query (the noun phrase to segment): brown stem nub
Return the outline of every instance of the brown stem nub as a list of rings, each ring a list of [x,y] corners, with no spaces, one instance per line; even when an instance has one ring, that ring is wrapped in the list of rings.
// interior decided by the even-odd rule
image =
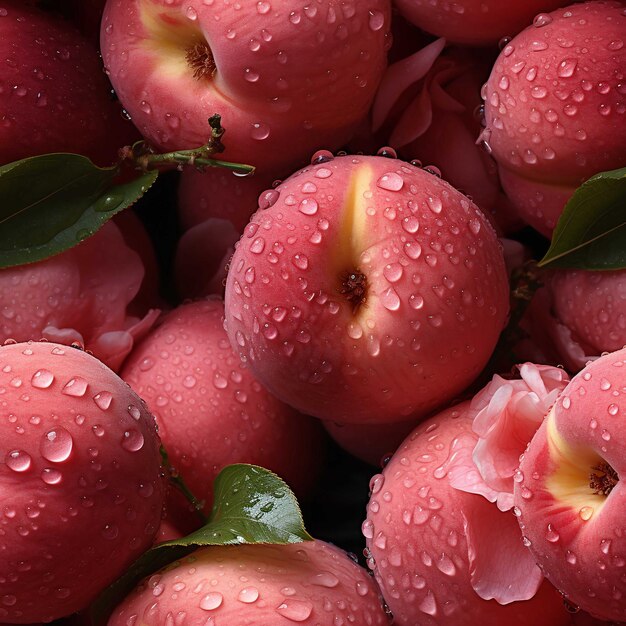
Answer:
[[[590,474],[590,487],[595,495],[601,495],[608,496],[619,481],[619,477],[615,469],[605,461],[603,461],[597,465],[592,467],[592,471]]]
[[[199,80],[206,78],[211,78],[215,73],[217,68],[210,48],[206,42],[198,42],[186,50],[186,60],[194,72],[193,77]]]
[[[355,310],[365,301],[367,293],[367,277],[358,269],[346,272],[341,277],[341,282],[340,293],[345,296],[348,301],[352,304],[353,311]]]

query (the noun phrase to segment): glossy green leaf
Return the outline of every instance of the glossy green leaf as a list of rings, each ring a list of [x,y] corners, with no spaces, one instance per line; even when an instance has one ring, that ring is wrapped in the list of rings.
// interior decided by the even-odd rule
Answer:
[[[40,261],[70,248],[94,233],[117,213],[135,203],[156,180],[159,172],[134,172],[132,180],[118,183],[119,171],[118,167],[104,168],[97,167],[86,157],[74,154],[58,153],[28,158],[0,167],[0,268]]]
[[[626,167],[616,170],[595,175],[578,188],[567,204],[554,231],[551,246],[539,265],[540,267],[559,268],[573,268],[589,270],[613,270],[626,268]]]
[[[300,509],[296,498],[284,481],[268,470],[257,466],[242,464],[235,464],[224,468],[214,482],[214,504],[209,521],[204,527],[186,537],[155,546],[138,559],[128,571],[99,597],[92,607],[91,613],[93,622],[98,625],[105,623],[111,611],[134,587],[142,578],[204,546],[265,543],[276,544],[292,544],[312,539],[305,529]]]

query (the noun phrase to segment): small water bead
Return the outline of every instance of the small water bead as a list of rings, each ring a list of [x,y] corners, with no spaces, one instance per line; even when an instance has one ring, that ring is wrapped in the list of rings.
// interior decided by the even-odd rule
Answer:
[[[270,130],[269,126],[260,122],[256,122],[251,125],[251,129],[250,134],[253,139],[261,141],[267,139],[270,134]]]
[[[295,255],[292,259],[292,263],[298,268],[302,270],[308,269],[309,263],[308,259],[305,255],[300,253]]]
[[[255,603],[258,599],[260,594],[257,588],[253,587],[245,587],[239,592],[238,596],[238,600],[243,603],[248,604]]]
[[[31,466],[32,460],[29,454],[20,450],[14,450],[9,452],[5,458],[5,462],[8,468],[17,473],[27,471]]]
[[[401,264],[397,263],[393,263],[385,266],[383,270],[383,274],[389,282],[394,283],[398,281],[402,278],[403,274],[403,268]]]
[[[129,429],[123,433],[121,444],[122,448],[126,450],[131,452],[135,452],[140,451],[144,444],[144,438],[141,432],[134,429]]]
[[[340,581],[333,573],[326,571],[322,571],[314,576],[311,580],[311,583],[314,585],[323,587],[328,588],[334,588],[338,586]]]
[[[419,221],[417,217],[412,215],[404,218],[401,223],[402,227],[407,233],[411,234],[415,234],[419,229]]]
[[[404,184],[404,179],[398,174],[394,172],[389,172],[380,177],[377,182],[377,186],[382,189],[395,192],[399,191],[403,188]]]
[[[546,535],[546,540],[552,543],[555,543],[559,541],[560,537],[559,533],[555,530],[551,523],[550,522],[547,526]]]
[[[271,6],[270,2],[264,1],[259,1],[256,6],[257,10],[258,13],[262,15],[266,14],[271,10]]]
[[[304,214],[310,216],[315,215],[318,211],[319,206],[316,200],[312,198],[304,198],[300,203],[299,207],[299,211]]]
[[[212,592],[203,596],[200,602],[199,607],[204,610],[207,611],[215,610],[221,606],[223,602],[223,597],[221,593],[217,592]]]
[[[531,51],[538,52],[545,50],[548,48],[548,43],[542,40],[535,40],[531,42],[529,47]]]
[[[590,520],[594,513],[594,509],[592,507],[586,506],[582,507],[579,511],[579,516],[583,521],[587,521]]]
[[[290,598],[285,600],[274,610],[287,619],[294,622],[304,622],[311,616],[313,609],[312,602]]]
[[[62,393],[69,396],[76,397],[80,397],[84,396],[87,390],[88,386],[88,382],[84,378],[76,376],[71,378],[62,389]]]
[[[128,405],[127,410],[128,413],[133,419],[137,421],[141,418],[141,414],[140,409],[133,405]]]
[[[41,478],[43,482],[49,485],[55,485],[59,484],[62,480],[62,474],[57,470],[50,468],[45,468],[41,474]]]
[[[113,400],[113,396],[110,392],[106,391],[102,391],[94,396],[93,399],[96,405],[101,409],[105,411],[108,410],[111,405]]]
[[[545,13],[541,13],[536,15],[533,21],[533,26],[539,28],[548,25],[552,22],[552,18],[549,14]]]
[[[330,162],[335,158],[331,151],[325,150],[319,150],[314,153],[311,158],[311,163],[312,165]]]
[[[73,439],[70,433],[65,429],[61,427],[56,428],[48,431],[42,438],[40,445],[40,451],[43,458],[49,461],[59,463],[66,461],[71,454],[73,447]]]
[[[574,73],[577,67],[577,59],[568,58],[563,60],[559,65],[557,71],[558,76],[564,78],[571,77]]]
[[[41,389],[45,389],[49,388],[52,384],[54,380],[54,375],[49,370],[41,369],[34,373],[31,379],[31,383],[33,387]]]

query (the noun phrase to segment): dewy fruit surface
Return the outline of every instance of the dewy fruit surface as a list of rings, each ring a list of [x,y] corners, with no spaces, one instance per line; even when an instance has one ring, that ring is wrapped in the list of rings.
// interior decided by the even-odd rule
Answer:
[[[502,185],[523,219],[545,235],[550,236],[568,198],[583,181],[597,173],[622,167],[626,161],[626,144],[624,140],[626,117],[624,70],[626,63],[626,18],[623,1],[596,1],[576,4],[541,15],[504,47],[484,88],[486,127],[481,135],[498,163]]]
[[[160,470],[159,442],[152,416],[137,395],[107,367],[83,351],[48,342],[33,342],[0,346],[0,620],[11,624],[53,620],[85,608],[94,597],[121,574],[151,543],[161,520],[164,491]]]
[[[519,521],[528,546],[549,579],[571,603],[602,619],[622,622],[626,620],[626,576],[624,570],[626,562],[626,492],[624,480],[626,473],[626,437],[624,389],[626,385],[626,348],[601,357],[588,365],[568,385],[534,437],[520,464],[520,479],[515,486],[515,503],[521,514]]]
[[[207,117],[220,112],[228,137],[224,159],[255,164],[258,168],[293,167],[318,147],[340,148],[366,114],[386,64],[386,50],[389,44],[390,0],[367,0],[342,4],[329,0],[307,4],[283,0],[267,2],[215,2],[172,0],[109,0],[105,9],[101,34],[102,54],[115,90],[141,132],[152,142],[165,149],[193,148],[205,144],[208,137]]]
[[[209,626],[269,625],[274,626],[291,626],[298,624],[321,626],[336,626],[341,623],[362,626],[384,626],[389,624],[375,584],[365,571],[350,559],[346,553],[327,543],[318,540],[291,545],[259,545],[217,546],[198,550],[188,557],[158,572],[141,583],[113,613],[108,626],[126,626],[140,616],[144,625],[155,626],[168,623],[172,615],[185,615],[185,623]]]
[[[483,496],[458,490],[452,486],[453,476],[478,474],[476,467],[462,466],[455,468],[461,457],[470,456],[478,437],[472,430],[472,423],[477,411],[466,401],[439,413],[418,426],[400,446],[381,474],[374,476],[370,482],[371,496],[362,530],[367,542],[368,564],[372,569],[398,626],[499,626],[504,625],[564,626],[570,621],[558,593],[545,582],[521,541],[521,534],[512,513],[501,511]],[[503,589],[502,579],[508,579],[511,586]]]
[[[309,491],[317,477],[321,456],[321,427],[317,420],[301,415],[275,398],[258,382],[233,351],[223,328],[224,305],[220,298],[183,304],[165,316],[158,327],[139,345],[125,364],[121,376],[154,410],[160,436],[171,462],[177,469],[188,487],[198,499],[205,502],[205,513],[210,513],[212,507],[213,480],[223,467],[232,463],[250,463],[263,466],[281,476],[301,497]]]
[[[266,209],[258,211],[246,229],[231,262],[226,289],[226,320],[230,341],[261,382],[281,399],[305,413],[340,423],[395,423],[428,412],[465,388],[485,364],[504,325],[508,309],[507,280],[500,244],[485,217],[470,200],[430,173],[392,158],[345,156],[302,169],[264,197]]]

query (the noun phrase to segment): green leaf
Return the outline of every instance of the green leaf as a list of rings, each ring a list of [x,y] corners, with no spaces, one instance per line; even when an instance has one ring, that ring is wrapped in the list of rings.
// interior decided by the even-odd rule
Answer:
[[[135,172],[132,180],[121,183],[116,182],[120,172],[118,167],[102,168],[96,166],[86,157],[75,154],[57,153],[28,158],[0,167],[0,268],[40,261],[69,249],[91,235],[116,214],[136,202],[154,182],[158,175],[157,171]]]
[[[225,467],[214,481],[214,503],[209,522],[202,528],[186,537],[155,546],[139,558],[124,575],[100,595],[91,608],[92,622],[97,625],[105,624],[111,612],[142,578],[204,546],[244,544],[289,544],[312,540],[305,528],[296,497],[283,480],[268,470],[254,465],[236,464]]]
[[[572,268],[588,270],[607,270],[626,269],[626,167],[616,170],[600,173],[585,181],[576,191],[566,205],[554,232],[551,245],[547,253],[539,263],[539,267],[560,268]]]

